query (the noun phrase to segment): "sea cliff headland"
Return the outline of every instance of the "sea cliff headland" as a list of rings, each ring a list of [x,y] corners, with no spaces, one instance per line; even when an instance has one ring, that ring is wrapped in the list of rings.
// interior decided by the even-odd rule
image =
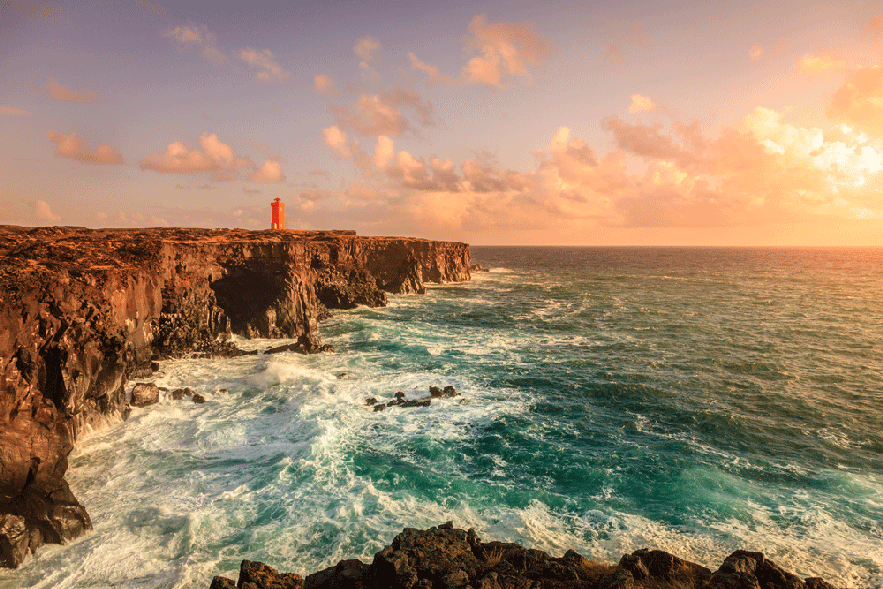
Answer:
[[[68,457],[79,437],[127,419],[130,409],[124,386],[131,379],[150,375],[158,359],[188,355],[231,356],[242,352],[229,342],[229,335],[297,339],[297,349],[308,354],[324,349],[317,335],[318,323],[334,309],[385,305],[387,294],[424,293],[424,283],[469,280],[470,255],[468,244],[407,238],[357,236],[353,231],[252,231],[228,229],[91,229],[64,227],[36,228],[0,226],[0,565],[13,568],[44,543],[64,543],[92,527],[86,508],[78,503],[64,478]]]

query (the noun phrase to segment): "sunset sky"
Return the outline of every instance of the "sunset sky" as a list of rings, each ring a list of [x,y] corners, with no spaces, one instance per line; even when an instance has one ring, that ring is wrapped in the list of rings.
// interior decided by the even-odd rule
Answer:
[[[362,235],[404,235],[487,244],[686,245],[883,245],[883,4],[876,1],[687,2],[683,1],[354,1],[100,0],[38,2],[0,0],[0,223],[22,225],[136,226],[269,227],[270,201],[282,197],[289,229],[354,229]]]

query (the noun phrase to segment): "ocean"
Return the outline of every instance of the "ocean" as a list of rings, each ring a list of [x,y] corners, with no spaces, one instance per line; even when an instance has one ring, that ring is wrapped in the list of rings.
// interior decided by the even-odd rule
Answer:
[[[94,530],[65,546],[46,546],[15,571],[0,570],[0,588],[207,588],[216,573],[236,579],[241,559],[260,560],[284,572],[310,573],[348,557],[369,560],[404,527],[428,527],[451,520],[460,528],[474,527],[483,540],[515,541],[559,556],[570,547],[595,560],[616,563],[621,555],[643,547],[662,549],[715,569],[733,549],[760,550],[786,570],[853,588],[883,588],[883,249],[472,247],[473,261],[490,268],[467,283],[429,285],[426,296],[391,296],[387,308],[338,311],[319,330],[336,352],[310,356],[288,353],[219,360],[175,360],[162,363],[158,386],[189,387],[207,397],[205,404],[164,399],[157,405],[133,411],[129,421],[81,441],[70,457],[69,484],[93,517]],[[431,407],[373,409],[365,399],[391,400],[397,391],[414,400],[428,396],[430,386],[453,386],[460,396],[433,400]],[[280,341],[242,340],[240,347],[262,350]]]

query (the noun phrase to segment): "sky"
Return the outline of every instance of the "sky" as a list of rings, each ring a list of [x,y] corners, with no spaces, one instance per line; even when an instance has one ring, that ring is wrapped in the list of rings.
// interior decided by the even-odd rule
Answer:
[[[271,200],[285,202],[288,229],[353,229],[363,235],[411,236],[488,245],[706,245],[883,246],[883,4],[876,1],[565,1],[527,2],[518,0],[386,1],[70,0],[0,0],[0,224],[31,226],[141,227],[166,226],[269,228]]]

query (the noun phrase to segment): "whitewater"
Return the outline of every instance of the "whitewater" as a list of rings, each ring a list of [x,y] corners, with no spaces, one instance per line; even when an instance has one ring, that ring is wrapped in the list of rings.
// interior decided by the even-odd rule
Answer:
[[[154,382],[169,391],[186,386],[206,397],[204,405],[165,396],[158,405],[132,411],[130,420],[82,440],[71,455],[67,480],[92,517],[94,530],[64,546],[45,546],[16,570],[0,570],[0,588],[208,588],[214,574],[236,578],[241,559],[260,560],[284,572],[310,573],[350,557],[368,561],[404,527],[429,527],[450,520],[488,540],[514,541],[558,555],[571,548],[596,560],[616,563],[622,554],[644,547],[662,549],[713,568],[736,548],[762,551],[784,569],[852,588],[883,587],[883,249],[717,248],[472,248],[473,260],[492,270],[474,273],[471,282],[430,286],[424,296],[391,296],[387,308],[338,311],[319,328],[334,352],[309,356],[287,353],[218,360],[184,359],[163,362]],[[432,386],[452,386],[461,394],[426,407],[373,410],[365,399],[423,398]],[[280,340],[238,340],[241,348],[262,351]]]

